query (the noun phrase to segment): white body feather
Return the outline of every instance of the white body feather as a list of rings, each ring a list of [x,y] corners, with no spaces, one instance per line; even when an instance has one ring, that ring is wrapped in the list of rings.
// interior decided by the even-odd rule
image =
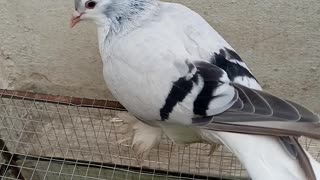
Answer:
[[[181,5],[177,4],[162,3],[159,15],[155,17],[142,27],[134,30],[128,33],[119,34],[114,37],[102,38],[105,34],[99,35],[99,40],[105,40],[99,43],[104,65],[104,76],[110,90],[115,97],[131,112],[142,119],[149,120],[160,120],[159,111],[163,105],[173,82],[180,78],[182,74],[187,73],[188,69],[185,65],[185,60],[194,61],[209,61],[214,53],[225,47],[232,49],[230,45],[205,21],[197,14]],[[171,115],[169,120],[185,124],[189,124],[193,115],[193,103],[200,88],[192,90],[195,91],[186,97],[181,105],[177,105]],[[246,84],[255,89],[261,89],[260,85],[253,79],[247,78]],[[130,93],[126,93],[130,87]],[[244,63],[240,65],[247,67]],[[103,30],[98,31],[100,34]]]
[[[143,25],[132,30],[117,34],[109,33],[109,29],[103,26],[98,26],[100,52],[102,56],[104,67],[104,77],[112,94],[133,114],[141,119],[149,122],[154,121],[153,126],[159,126],[158,121],[162,119],[159,114],[159,110],[165,104],[165,100],[172,86],[172,82],[180,78],[181,74],[185,73],[189,70],[185,66],[185,60],[194,61],[208,61],[212,55],[220,49],[226,47],[232,50],[232,47],[206,22],[197,14],[183,6],[177,4],[165,3],[161,3],[158,15],[146,21]],[[202,137],[208,142],[215,143],[218,139],[230,149],[241,161],[247,169],[251,177],[256,180],[299,180],[306,179],[304,174],[299,166],[297,161],[290,158],[275,138],[269,137],[237,134],[208,131],[198,129],[188,130]],[[193,116],[193,106],[194,98],[193,94],[199,93],[200,89],[195,88],[186,98],[173,109],[168,122],[184,124],[191,124],[191,119]],[[178,132],[178,128],[167,128],[160,126],[166,130],[166,134],[174,141],[185,143],[196,141],[192,138],[188,140],[185,136],[181,137],[181,132],[186,133],[186,128]],[[238,77],[234,82],[256,89],[261,89],[260,85],[252,78],[244,78]],[[318,163],[311,157],[310,158],[318,179],[320,180],[320,168]],[[150,131],[143,130],[148,134],[139,136],[141,143],[148,138]],[[247,68],[245,63],[239,64]],[[158,137],[154,137],[155,142]]]

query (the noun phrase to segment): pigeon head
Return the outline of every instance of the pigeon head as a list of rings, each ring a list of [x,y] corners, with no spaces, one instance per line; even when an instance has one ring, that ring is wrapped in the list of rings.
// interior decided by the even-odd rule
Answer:
[[[75,10],[72,16],[70,23],[71,28],[78,24],[80,22],[84,20],[87,20],[96,21],[102,18],[106,18],[105,13],[106,9],[111,5],[113,0],[74,0],[75,2]]]
[[[120,24],[126,21],[131,21],[147,14],[147,12],[153,9],[157,6],[157,0],[75,0],[75,10],[72,17],[70,22],[70,26],[73,27],[80,22],[84,20],[90,20],[98,24],[103,24],[107,21]]]

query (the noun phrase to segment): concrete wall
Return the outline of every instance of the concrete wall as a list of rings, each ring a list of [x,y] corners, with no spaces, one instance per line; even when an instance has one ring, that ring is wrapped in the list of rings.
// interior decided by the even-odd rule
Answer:
[[[184,4],[198,12],[208,20],[242,56],[252,69],[265,88],[265,89],[283,97],[287,97],[293,100],[298,101],[320,113],[320,51],[320,3],[316,0],[270,0],[266,1],[246,0],[178,0]],[[98,53],[94,24],[84,23],[72,30],[67,26],[73,9],[73,0],[54,0],[49,1],[35,0],[22,1],[0,0],[0,88],[6,88],[76,96],[83,96],[101,98],[110,97],[103,80],[101,62]]]

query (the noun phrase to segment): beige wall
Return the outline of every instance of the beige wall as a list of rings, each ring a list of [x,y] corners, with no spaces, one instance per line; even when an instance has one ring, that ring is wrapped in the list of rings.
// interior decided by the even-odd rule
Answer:
[[[319,0],[237,0],[179,0],[205,17],[230,43],[242,56],[251,67],[258,78],[262,83],[265,89],[283,97],[287,97],[293,100],[298,101],[319,112],[320,108],[320,8]],[[0,87],[49,93],[102,98],[110,96],[103,81],[100,58],[98,54],[95,29],[93,24],[84,23],[71,31],[68,27],[69,17],[73,9],[73,0],[53,0],[49,1],[35,0],[22,1],[0,0]]]

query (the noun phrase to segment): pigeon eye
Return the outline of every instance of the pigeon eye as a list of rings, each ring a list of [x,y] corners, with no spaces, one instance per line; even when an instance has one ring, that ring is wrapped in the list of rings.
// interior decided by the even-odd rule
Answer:
[[[85,5],[86,8],[88,9],[92,9],[96,6],[96,2],[94,1],[93,1],[89,0],[91,1],[87,1]]]

